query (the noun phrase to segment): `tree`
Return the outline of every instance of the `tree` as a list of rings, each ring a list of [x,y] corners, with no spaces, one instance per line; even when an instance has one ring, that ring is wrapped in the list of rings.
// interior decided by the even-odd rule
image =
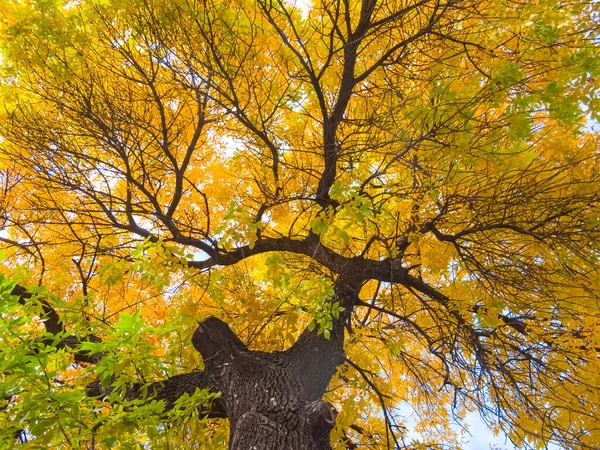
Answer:
[[[461,437],[450,424],[473,410],[521,447],[542,447],[553,442],[569,448],[593,448],[600,440],[599,191],[598,137],[591,128],[599,113],[598,3],[592,1],[322,0],[305,7],[281,0],[22,0],[1,4],[1,206],[3,255],[0,438],[4,446],[28,442],[33,446],[191,448],[268,449],[386,448],[459,446]],[[411,413],[422,440],[412,441],[406,427]]]

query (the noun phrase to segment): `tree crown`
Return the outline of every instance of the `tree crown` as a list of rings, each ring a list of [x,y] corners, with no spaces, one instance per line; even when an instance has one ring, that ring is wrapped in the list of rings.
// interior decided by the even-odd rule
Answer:
[[[599,118],[597,2],[417,0],[315,1],[307,8],[280,0],[81,0],[6,1],[1,9],[0,208],[5,279],[2,297],[2,402],[0,439],[12,443],[15,433],[36,443],[118,445],[139,442],[185,448],[220,448],[226,438],[220,421],[189,420],[209,413],[194,406],[215,398],[206,390],[156,398],[157,381],[191,375],[201,388],[203,364],[190,344],[199,321],[214,315],[214,342],[231,333],[215,323],[229,322],[235,332],[223,349],[234,355],[248,351],[302,353],[302,343],[312,339],[344,346],[345,359],[333,378],[315,384],[315,399],[328,384],[325,398],[337,411],[332,439],[333,448],[409,446],[403,416],[412,410],[424,445],[459,445],[460,438],[449,425],[474,410],[519,446],[541,447],[551,442],[591,448],[600,441],[598,269],[599,176],[597,135],[589,125]],[[89,395],[93,381],[101,383],[104,397]],[[204,357],[216,347],[193,343]],[[316,405],[327,419],[332,412]]]

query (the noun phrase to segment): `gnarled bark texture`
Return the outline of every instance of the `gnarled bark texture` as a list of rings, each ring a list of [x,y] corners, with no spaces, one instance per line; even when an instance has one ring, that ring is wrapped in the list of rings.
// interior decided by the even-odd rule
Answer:
[[[230,450],[269,450],[273,449],[322,450],[330,448],[329,435],[336,419],[331,407],[320,399],[326,386],[342,356],[341,345],[337,345],[313,333],[308,333],[294,346],[286,352],[268,353],[249,351],[225,323],[215,318],[210,318],[200,324],[193,337],[193,345],[202,354],[205,364],[205,373],[214,389],[220,392],[222,405],[230,421],[231,432]],[[314,365],[303,365],[311,355],[318,359],[321,351],[331,357],[330,361]],[[333,352],[328,347],[338,347]]]
[[[294,345],[285,351],[268,353],[249,350],[224,322],[212,317],[200,323],[192,339],[192,343],[202,356],[205,364],[204,377],[210,388],[220,393],[221,397],[216,407],[221,408],[230,421],[230,450],[330,450],[330,433],[335,421],[335,410],[321,399],[336,369],[343,361],[344,325],[355,302],[363,277],[349,271],[337,279],[333,301],[339,302],[346,312],[334,321],[329,340],[315,330],[305,330]]]

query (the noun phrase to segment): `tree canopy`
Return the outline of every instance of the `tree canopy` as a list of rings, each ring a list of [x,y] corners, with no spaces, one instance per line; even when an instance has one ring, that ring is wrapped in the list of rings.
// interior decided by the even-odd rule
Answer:
[[[245,418],[215,374],[235,359],[253,381],[254,358],[273,363],[289,356],[290,384],[279,388],[303,392],[301,424],[331,433],[331,448],[459,448],[463,436],[452,423],[477,410],[495,432],[504,432],[519,447],[543,448],[551,442],[569,448],[593,448],[600,440],[600,229],[600,170],[597,133],[591,128],[600,115],[599,3],[594,1],[430,0],[316,0],[310,4],[280,0],[8,0],[0,3],[0,239],[3,257],[0,314],[0,446],[80,448],[226,448],[230,439],[226,418],[237,427],[229,448],[240,449]],[[300,448],[329,449],[329,443],[313,444]]]

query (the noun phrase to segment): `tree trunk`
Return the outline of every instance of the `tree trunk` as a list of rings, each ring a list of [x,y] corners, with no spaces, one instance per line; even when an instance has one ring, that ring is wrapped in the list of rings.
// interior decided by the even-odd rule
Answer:
[[[305,332],[294,346],[284,352],[267,353],[251,351],[241,342],[225,323],[215,318],[210,318],[200,324],[193,337],[193,345],[202,354],[205,364],[205,373],[214,389],[221,393],[220,401],[230,422],[230,450],[323,450],[330,449],[329,435],[335,420],[334,409],[320,399],[343,356],[341,342],[337,343],[339,335],[328,340],[314,332]]]
[[[335,321],[328,339],[315,328],[311,331],[305,330],[294,345],[286,351],[269,353],[250,351],[224,322],[216,318],[210,318],[201,323],[192,338],[193,345],[202,355],[205,365],[205,375],[208,379],[212,389],[221,393],[220,403],[230,421],[230,450],[330,450],[330,433],[334,425],[336,413],[332,407],[321,399],[338,366],[343,362],[344,325],[348,320],[363,278],[354,271],[347,271],[344,276],[337,277],[333,302],[338,302],[345,310]]]

